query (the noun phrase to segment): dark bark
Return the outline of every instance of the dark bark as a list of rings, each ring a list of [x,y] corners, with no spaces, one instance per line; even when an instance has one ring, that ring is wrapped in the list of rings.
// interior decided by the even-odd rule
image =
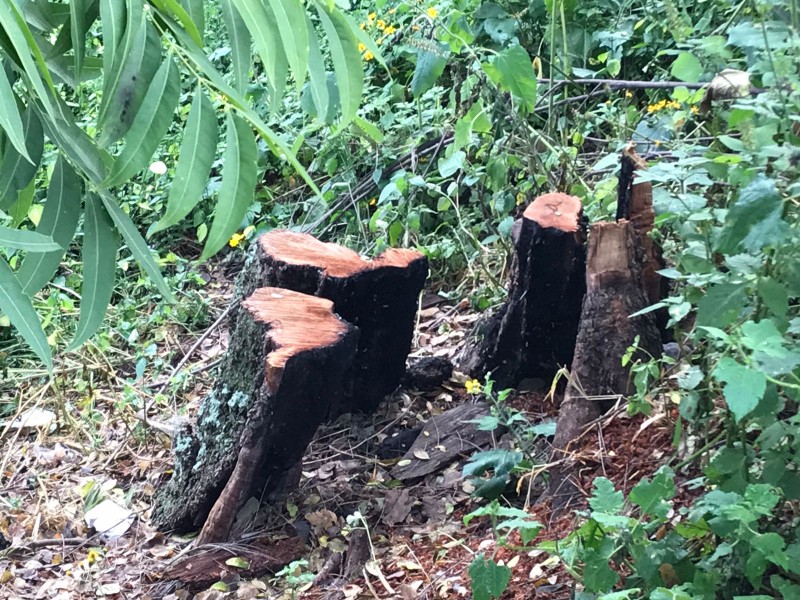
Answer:
[[[207,523],[201,535],[202,542],[221,541],[226,538],[237,511],[249,496],[260,497],[280,493],[293,467],[300,459],[317,428],[343,393],[343,384],[357,346],[357,331],[334,315],[331,301],[281,289],[261,288],[241,304],[220,375],[211,393],[204,399],[194,427],[176,436],[174,474],[157,496],[152,521],[159,529],[190,531]]]
[[[630,222],[624,220],[617,223],[596,223],[590,229],[587,264],[587,291],[584,300],[570,378],[560,410],[554,442],[555,459],[570,458],[571,445],[581,434],[588,423],[600,416],[614,403],[613,397],[631,394],[630,364],[638,358],[645,360],[660,353],[660,341],[654,315],[649,313],[633,318],[629,317],[649,305],[642,278],[641,253],[638,235]],[[551,470],[550,492],[554,497],[554,507],[563,507],[575,494],[575,485],[565,477],[573,471],[568,462]],[[621,365],[621,358],[639,336],[639,349],[627,366]]]
[[[540,196],[526,209],[521,220],[515,224],[514,237],[515,253],[513,257],[507,300],[494,315],[480,322],[472,336],[477,341],[466,346],[459,359],[460,370],[474,377],[484,377],[488,371],[500,387],[514,386],[526,378],[551,379],[559,368],[571,363],[585,285],[585,221],[578,198],[557,193]]]
[[[359,329],[359,343],[349,383],[341,403],[331,407],[331,417],[350,411],[372,412],[382,399],[397,388],[405,371],[405,362],[411,347],[419,295],[427,278],[428,266],[426,257],[414,250],[390,249],[371,261],[366,261],[353,251],[338,245],[321,242],[309,235],[274,229],[260,237],[237,283],[238,298],[247,297],[255,288],[267,286],[284,288],[328,299],[334,303],[334,312]]]

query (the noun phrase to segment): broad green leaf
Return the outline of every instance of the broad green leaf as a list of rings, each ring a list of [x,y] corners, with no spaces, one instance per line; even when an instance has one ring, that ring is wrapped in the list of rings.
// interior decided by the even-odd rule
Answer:
[[[328,110],[330,98],[328,88],[328,75],[325,66],[325,62],[320,47],[320,42],[313,27],[308,18],[309,44],[309,82],[310,90],[314,105],[316,109],[316,114],[320,120],[325,121],[328,114]]]
[[[740,316],[747,302],[747,295],[743,285],[724,283],[710,286],[698,303],[697,320],[697,325],[723,328],[737,320]]]
[[[248,208],[252,205],[257,177],[257,147],[254,135],[248,123],[239,116],[230,111],[227,116],[226,149],[223,158],[222,182],[213,221],[200,260],[205,260],[219,251],[236,231]]]
[[[99,0],[99,8],[102,27],[103,45],[103,50],[104,94],[109,88],[105,86],[117,73],[113,70],[116,66],[116,52],[123,40],[126,20],[126,0]]]
[[[631,491],[629,497],[630,502],[640,507],[642,514],[664,518],[668,515],[671,506],[667,501],[672,499],[675,495],[676,491],[674,480],[674,474],[669,467],[661,467],[651,481],[645,478],[638,482]]]
[[[200,31],[204,26],[203,22],[204,18],[202,0],[190,0],[190,2],[200,6],[195,6],[194,10],[201,18],[199,27],[187,10],[176,0],[151,0],[154,6],[164,13],[175,18],[199,46],[203,46],[203,40]]]
[[[584,562],[583,575],[583,582],[588,590],[599,593],[608,592],[615,586],[620,576],[609,566],[609,561],[607,556],[593,548],[586,548],[583,558]]]
[[[514,45],[500,52],[488,63],[483,63],[482,67],[489,77],[504,91],[510,92],[521,104],[523,110],[529,112],[534,109],[537,98],[537,82],[529,54],[520,45]]]
[[[358,129],[365,133],[368,137],[378,144],[382,142],[385,137],[378,127],[362,118],[357,116],[355,119],[354,123]]]
[[[789,293],[785,285],[773,278],[759,278],[757,285],[757,289],[759,296],[764,304],[775,316],[782,317],[786,315],[789,307]]]
[[[117,229],[122,235],[129,249],[140,266],[150,277],[164,297],[166,301],[173,302],[174,298],[172,292],[163,277],[161,271],[144,239],[130,218],[106,191],[101,196],[104,206],[114,222]]]
[[[741,191],[737,199],[728,210],[723,228],[716,241],[716,249],[725,254],[734,254],[740,245],[750,252],[756,252],[766,245],[780,243],[786,234],[788,226],[782,218],[783,202],[774,182],[764,176],[760,176]]]
[[[85,201],[84,234],[82,248],[83,270],[83,281],[81,291],[80,316],[75,336],[67,350],[73,350],[80,346],[96,332],[102,323],[112,296],[115,278],[116,262],[119,240],[112,221],[99,198],[94,194],[86,194]]]
[[[326,35],[337,81],[342,112],[341,125],[347,124],[354,119],[361,100],[364,82],[364,76],[362,59],[357,46],[357,38],[341,14],[337,11],[329,12],[322,4],[316,3],[317,12]]]
[[[702,65],[695,55],[689,52],[680,52],[671,67],[671,73],[673,77],[681,81],[693,83],[698,82],[703,72]]]
[[[490,600],[500,597],[506,589],[511,577],[511,569],[506,566],[497,564],[494,560],[485,558],[483,554],[479,554],[471,563],[469,567],[469,574],[472,592],[474,600]]]
[[[723,392],[726,401],[737,422],[754,410],[763,396],[766,389],[766,378],[764,374],[739,363],[730,357],[724,357],[719,362],[713,373],[715,379],[724,383]]]
[[[281,36],[284,51],[296,83],[297,91],[301,90],[306,77],[309,59],[309,34],[306,13],[303,5],[296,0],[267,0],[278,26]]]
[[[6,134],[9,140],[18,153],[33,164],[34,160],[28,154],[25,135],[21,115],[19,110],[16,96],[7,77],[6,71],[0,60],[0,126]]]
[[[36,231],[49,236],[62,248],[51,252],[30,253],[26,255],[18,272],[17,277],[25,293],[29,295],[35,294],[47,283],[58,268],[65,249],[73,238],[81,212],[81,179],[63,158],[59,157],[56,161],[47,192],[47,197],[41,219]]]
[[[233,72],[236,90],[241,94],[245,94],[248,84],[251,59],[251,36],[241,16],[231,0],[220,0],[220,7],[228,34],[231,50],[231,55],[233,66]]]
[[[111,172],[104,183],[105,187],[112,187],[125,182],[146,166],[169,128],[180,94],[180,79],[179,70],[171,58],[167,57],[162,64],[148,89],[141,107],[137,113],[127,137],[125,147],[115,161]]]
[[[22,118],[28,156],[32,159],[32,162],[19,153],[14,147],[6,147],[2,162],[0,166],[0,209],[6,210],[16,202],[18,192],[27,186],[34,177],[39,165],[42,156],[44,144],[42,124],[34,110],[28,108],[24,113]]]
[[[35,252],[47,252],[57,250],[63,250],[60,245],[54,242],[52,238],[37,232],[10,228],[4,226],[0,226],[0,247],[17,249]]]
[[[419,51],[417,55],[417,59],[411,82],[410,89],[414,97],[418,98],[433,87],[438,79],[442,74],[447,63],[447,58],[449,54],[447,47],[442,44],[427,42]]]
[[[212,164],[215,157],[218,140],[218,128],[216,112],[211,102],[204,93],[202,87],[198,85],[185,129],[175,176],[171,185],[166,212],[162,218],[151,228],[151,233],[162,230],[175,224],[185,217],[199,201],[208,180]]]
[[[0,258],[0,310],[6,315],[25,341],[51,371],[53,366],[51,352],[45,335],[40,323],[39,318],[29,296],[24,293],[18,280],[6,261]]]
[[[593,511],[614,515],[619,514],[622,510],[624,503],[623,492],[615,490],[614,485],[610,480],[604,477],[597,477],[594,481],[594,485],[595,489],[592,496],[589,500],[589,504]]]
[[[74,59],[75,79],[79,80],[83,65],[86,44],[85,39],[87,28],[86,18],[87,14],[87,5],[85,0],[69,0],[70,10],[70,27]]]
[[[439,160],[438,165],[438,170],[441,177],[445,178],[453,175],[463,168],[466,158],[466,154],[464,151],[458,150],[448,157]]]

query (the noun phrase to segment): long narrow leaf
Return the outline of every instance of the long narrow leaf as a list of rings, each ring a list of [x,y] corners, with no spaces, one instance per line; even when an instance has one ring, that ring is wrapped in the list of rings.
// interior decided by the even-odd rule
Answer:
[[[217,117],[212,103],[202,91],[202,87],[198,86],[196,90],[192,105],[185,129],[175,176],[171,186],[165,215],[153,226],[151,232],[160,231],[175,224],[185,217],[200,200],[208,179],[216,151],[218,140],[218,128]]]
[[[196,27],[199,35],[199,45],[202,47],[205,30],[204,0],[181,0],[181,4],[186,10],[190,18]]]
[[[10,228],[4,226],[0,226],[0,247],[10,248],[36,252],[47,252],[62,249],[60,245],[53,241],[51,237],[43,235],[37,232]]]
[[[103,203],[114,222],[117,229],[122,235],[129,249],[140,266],[150,277],[156,285],[166,301],[173,302],[174,298],[170,289],[162,275],[160,269],[144,239],[130,218],[106,191],[101,196]]]
[[[297,0],[267,0],[276,20],[280,33],[285,55],[294,77],[298,91],[302,88],[305,81],[309,58],[309,34],[306,14],[303,4]]]
[[[136,115],[126,140],[125,147],[115,161],[112,170],[104,184],[105,187],[112,187],[123,183],[146,166],[163,138],[171,122],[180,94],[180,77],[178,68],[169,56],[162,64],[148,89],[141,107]]]
[[[317,112],[317,116],[320,121],[326,121],[330,101],[328,87],[328,77],[323,56],[320,47],[320,42],[312,25],[308,17],[309,45],[309,79],[311,95]]]
[[[34,162],[28,154],[26,146],[21,115],[18,107],[17,100],[2,64],[0,62],[0,126],[5,132],[9,140],[20,155],[30,162]]]
[[[324,6],[316,4],[317,11],[322,25],[326,33],[339,91],[342,114],[341,126],[351,122],[355,116],[360,103],[363,90],[364,78],[363,66],[361,56],[358,50],[356,37],[340,13],[336,11],[328,12]]]
[[[202,46],[203,42],[200,30],[190,14],[177,0],[151,0],[157,8],[168,15],[177,19],[178,21],[198,45]],[[202,1],[200,1],[199,10],[199,14],[202,19],[203,13]],[[200,28],[203,27],[201,19]]]
[[[99,198],[94,194],[87,194],[85,201],[84,233],[82,249],[83,267],[83,281],[81,295],[80,316],[75,336],[67,350],[74,350],[91,337],[101,325],[109,305],[115,281],[116,257],[119,246],[119,240],[113,224]]]
[[[16,202],[18,192],[26,186],[33,178],[38,168],[43,152],[43,131],[41,122],[34,110],[28,108],[22,116],[23,127],[26,143],[27,153],[31,160],[25,159],[14,147],[7,148],[0,169],[0,209],[6,210]]]
[[[62,248],[51,252],[27,253],[17,274],[18,279],[26,294],[32,295],[39,291],[51,278],[58,268],[66,248],[73,238],[81,212],[81,179],[63,158],[59,156],[54,166],[41,219],[36,231],[49,236]]]
[[[220,0],[221,10],[226,26],[230,43],[233,66],[233,71],[236,89],[239,93],[244,94],[248,86],[251,54],[251,36],[241,16],[231,0]]]
[[[51,371],[53,366],[50,348],[36,312],[29,297],[24,293],[20,284],[7,262],[0,257],[0,310],[6,315],[25,341]]]
[[[79,81],[85,54],[85,37],[87,29],[86,19],[87,13],[87,8],[85,0],[70,0],[70,23],[71,35],[74,57],[75,78]]]
[[[202,255],[200,260],[205,260],[220,250],[230,239],[253,202],[257,173],[257,147],[251,127],[239,116],[230,111],[227,117],[226,146],[222,176],[222,181],[214,217]]]
[[[104,85],[113,78],[117,48],[122,43],[126,20],[126,5],[125,0],[99,0],[99,4],[103,41],[103,61]],[[104,86],[104,90],[109,89]]]
[[[26,219],[34,198],[35,190],[35,179],[32,179],[18,194],[16,202],[7,210],[12,219],[11,227],[16,228]]]

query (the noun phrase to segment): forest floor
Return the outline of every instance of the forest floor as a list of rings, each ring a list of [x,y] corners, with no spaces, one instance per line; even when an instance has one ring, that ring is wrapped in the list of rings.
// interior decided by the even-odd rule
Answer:
[[[471,495],[472,487],[460,474],[463,461],[451,463],[413,485],[399,486],[389,472],[398,459],[380,460],[374,452],[391,435],[420,426],[433,417],[471,399],[464,390],[465,376],[458,374],[432,392],[401,389],[369,417],[346,415],[319,431],[304,460],[299,488],[281,505],[265,513],[245,507],[237,520],[240,543],[191,552],[191,538],[158,533],[147,522],[153,495],[172,467],[169,430],[176,417],[190,418],[213,382],[213,368],[226,349],[227,332],[222,319],[200,336],[177,330],[164,337],[185,376],[182,386],[160,400],[161,380],[131,383],[130,366],[84,362],[82,368],[90,374],[91,388],[80,391],[59,387],[59,376],[49,385],[20,384],[20,413],[42,417],[38,426],[14,428],[13,419],[3,425],[4,448],[0,460],[0,597],[9,599],[144,598],[311,598],[470,598],[468,565],[477,553],[493,553],[496,544],[488,519],[475,519],[464,525],[463,517],[480,505]],[[575,477],[586,496],[596,475],[610,478],[618,489],[629,490],[633,483],[652,474],[674,454],[671,415],[628,418],[623,407],[589,429],[577,449],[582,467]],[[536,549],[521,553],[500,549],[495,558],[504,559],[514,574],[503,598],[567,598],[574,592],[573,582],[559,561]],[[465,302],[453,305],[433,295],[424,298],[412,356],[453,356],[477,317]],[[547,502],[536,503],[544,469],[535,469],[521,481],[518,497],[509,499],[546,526],[536,541],[559,539],[573,530],[581,504],[553,519]],[[359,527],[370,531],[365,566],[347,581],[332,575]],[[516,395],[512,403],[534,423],[555,418],[558,404],[542,392]],[[123,535],[113,540],[99,538],[87,523],[86,514],[92,506],[111,519],[122,506]],[[248,569],[260,562],[251,543],[258,543],[266,564],[305,560],[293,573],[253,575]],[[211,283],[209,298],[217,317],[226,309],[230,282]],[[88,405],[90,420],[77,421],[66,407]],[[139,404],[122,400],[132,385],[138,391]],[[681,486],[676,504],[692,494],[686,485]],[[184,583],[172,581],[177,563]],[[196,582],[185,583],[192,568]],[[186,361],[178,362],[193,347]]]

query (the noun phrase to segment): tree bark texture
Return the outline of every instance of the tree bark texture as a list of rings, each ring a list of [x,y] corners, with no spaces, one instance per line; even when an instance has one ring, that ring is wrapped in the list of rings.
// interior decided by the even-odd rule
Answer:
[[[254,291],[241,305],[220,374],[211,393],[204,399],[194,426],[185,428],[176,438],[173,476],[157,495],[152,521],[158,529],[184,531],[194,530],[205,524],[200,536],[202,542],[225,541],[239,507],[252,495],[259,497],[281,492],[289,471],[302,457],[317,428],[344,392],[344,382],[357,348],[357,330],[333,314],[333,303],[329,300],[275,288],[262,288]]]
[[[569,382],[560,410],[554,442],[556,460],[570,456],[570,446],[581,434],[586,425],[603,414],[614,402],[613,397],[631,393],[630,365],[638,358],[646,359],[660,354],[660,337],[652,312],[633,318],[629,317],[649,305],[642,277],[642,250],[633,223],[623,220],[615,223],[595,223],[590,229],[587,263],[587,290],[584,298]],[[564,475],[571,471],[568,464],[551,469],[550,493],[554,496],[554,507],[563,506],[574,495],[575,487]],[[627,366],[622,366],[621,359],[638,336],[639,349]]]
[[[274,229],[260,237],[247,261],[237,284],[237,296],[244,299],[256,288],[267,286],[283,288],[332,300],[334,312],[359,330],[359,344],[345,391],[339,404],[331,406],[331,417],[348,412],[372,412],[383,398],[397,388],[405,371],[405,362],[411,348],[419,296],[428,274],[427,258],[417,251],[405,249],[390,249],[371,261],[365,260],[351,250],[335,244],[323,243],[310,235]]]
[[[472,345],[467,345],[459,358],[459,368],[470,376],[482,378],[489,371],[499,387],[515,386],[525,378],[551,379],[559,368],[571,364],[585,286],[585,241],[586,223],[579,198],[561,193],[542,195],[529,205],[513,230],[515,252],[512,261],[507,300],[494,315],[480,321],[471,338],[476,340]]]

